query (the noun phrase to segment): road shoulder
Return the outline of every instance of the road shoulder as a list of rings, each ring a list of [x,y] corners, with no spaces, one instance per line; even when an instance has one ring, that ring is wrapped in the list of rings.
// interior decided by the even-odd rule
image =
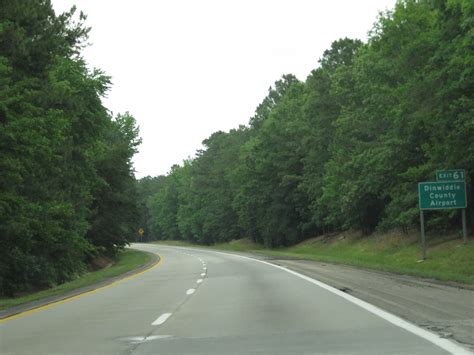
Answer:
[[[406,320],[420,327],[437,334],[445,338],[449,338],[469,348],[474,351],[474,289],[472,285],[453,283],[407,275],[393,273],[319,261],[263,255],[258,253],[239,252],[214,248],[205,248],[206,251],[216,251],[245,256],[272,263],[279,266],[284,267],[310,277],[349,294]],[[182,246],[186,248],[201,248]]]
[[[451,285],[434,280],[420,278],[412,276],[362,269],[344,265],[305,260],[266,258],[268,262],[293,270],[327,284],[387,311],[423,328],[436,333],[443,337],[452,339],[474,350],[474,291],[470,285]]]
[[[122,280],[144,272],[158,264],[160,261],[160,257],[154,253],[144,252],[150,255],[151,259],[148,263],[140,267],[120,275],[105,279],[95,283],[72,290],[59,295],[50,296],[30,302],[0,310],[0,324],[2,320],[6,320],[17,315],[60,302],[65,301],[74,297],[77,297],[83,294],[95,291],[113,284]]]

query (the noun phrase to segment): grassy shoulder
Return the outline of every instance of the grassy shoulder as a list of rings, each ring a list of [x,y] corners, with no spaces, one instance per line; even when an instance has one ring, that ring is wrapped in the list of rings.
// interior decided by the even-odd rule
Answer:
[[[416,235],[385,234],[362,238],[356,233],[348,232],[330,236],[324,236],[307,240],[292,247],[273,249],[265,248],[245,239],[215,245],[210,248],[224,250],[256,253],[269,256],[295,258],[343,264],[390,272],[469,284],[474,284],[474,243],[471,239],[467,244],[463,244],[462,239],[432,237],[429,244],[427,257],[426,261],[420,261],[420,246]],[[181,242],[163,242],[168,244],[186,246],[192,246],[192,244]]]
[[[152,256],[148,253],[136,250],[126,249],[119,254],[115,263],[109,267],[95,271],[87,273],[80,277],[72,281],[59,285],[55,287],[19,297],[9,298],[0,298],[0,310],[2,310],[19,305],[53,296],[59,296],[71,291],[95,284],[102,281],[119,276],[135,269],[142,267],[152,260]]]

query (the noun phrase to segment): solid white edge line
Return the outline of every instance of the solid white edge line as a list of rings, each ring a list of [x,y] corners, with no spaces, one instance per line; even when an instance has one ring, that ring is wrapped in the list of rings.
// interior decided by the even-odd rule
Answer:
[[[449,352],[454,355],[474,355],[474,353],[463,347],[445,338],[443,338],[437,334],[430,332],[397,316],[355,297],[317,280],[281,266],[270,263],[265,261],[252,258],[245,256],[229,253],[214,251],[200,250],[202,251],[220,254],[249,260],[267,265],[281,270],[291,274],[316,285],[330,292],[339,296],[371,313],[401,328],[426,340]]]
[[[186,291],[187,296],[188,295],[192,295],[195,291],[195,289],[191,289],[193,288],[189,289]]]
[[[155,320],[152,324],[153,325],[160,325],[164,323],[172,314],[173,313],[163,313],[162,315]]]

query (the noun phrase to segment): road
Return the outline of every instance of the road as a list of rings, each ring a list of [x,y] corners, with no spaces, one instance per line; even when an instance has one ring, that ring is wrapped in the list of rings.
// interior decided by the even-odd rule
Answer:
[[[467,285],[449,285],[432,280],[378,271],[356,268],[348,266],[305,260],[273,258],[265,258],[273,263],[295,270],[332,286],[399,316],[426,329],[437,333],[443,337],[449,337],[474,350],[474,287]]]
[[[0,323],[0,354],[431,354],[472,354],[467,350],[448,340],[415,326],[345,293],[288,269],[245,257],[212,251],[140,244],[133,247],[157,253],[163,258],[157,266],[137,276],[66,302],[62,302]]]

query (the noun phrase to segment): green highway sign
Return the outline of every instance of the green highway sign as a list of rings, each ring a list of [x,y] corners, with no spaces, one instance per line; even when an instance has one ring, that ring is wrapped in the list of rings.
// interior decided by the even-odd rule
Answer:
[[[456,169],[454,170],[437,170],[436,173],[436,180],[439,181],[464,181],[465,179],[465,171],[462,169]]]
[[[423,210],[450,209],[457,209],[466,208],[467,206],[466,187],[465,182],[453,181],[442,182],[438,181],[439,182],[422,182],[418,184],[419,194],[419,208]]]

